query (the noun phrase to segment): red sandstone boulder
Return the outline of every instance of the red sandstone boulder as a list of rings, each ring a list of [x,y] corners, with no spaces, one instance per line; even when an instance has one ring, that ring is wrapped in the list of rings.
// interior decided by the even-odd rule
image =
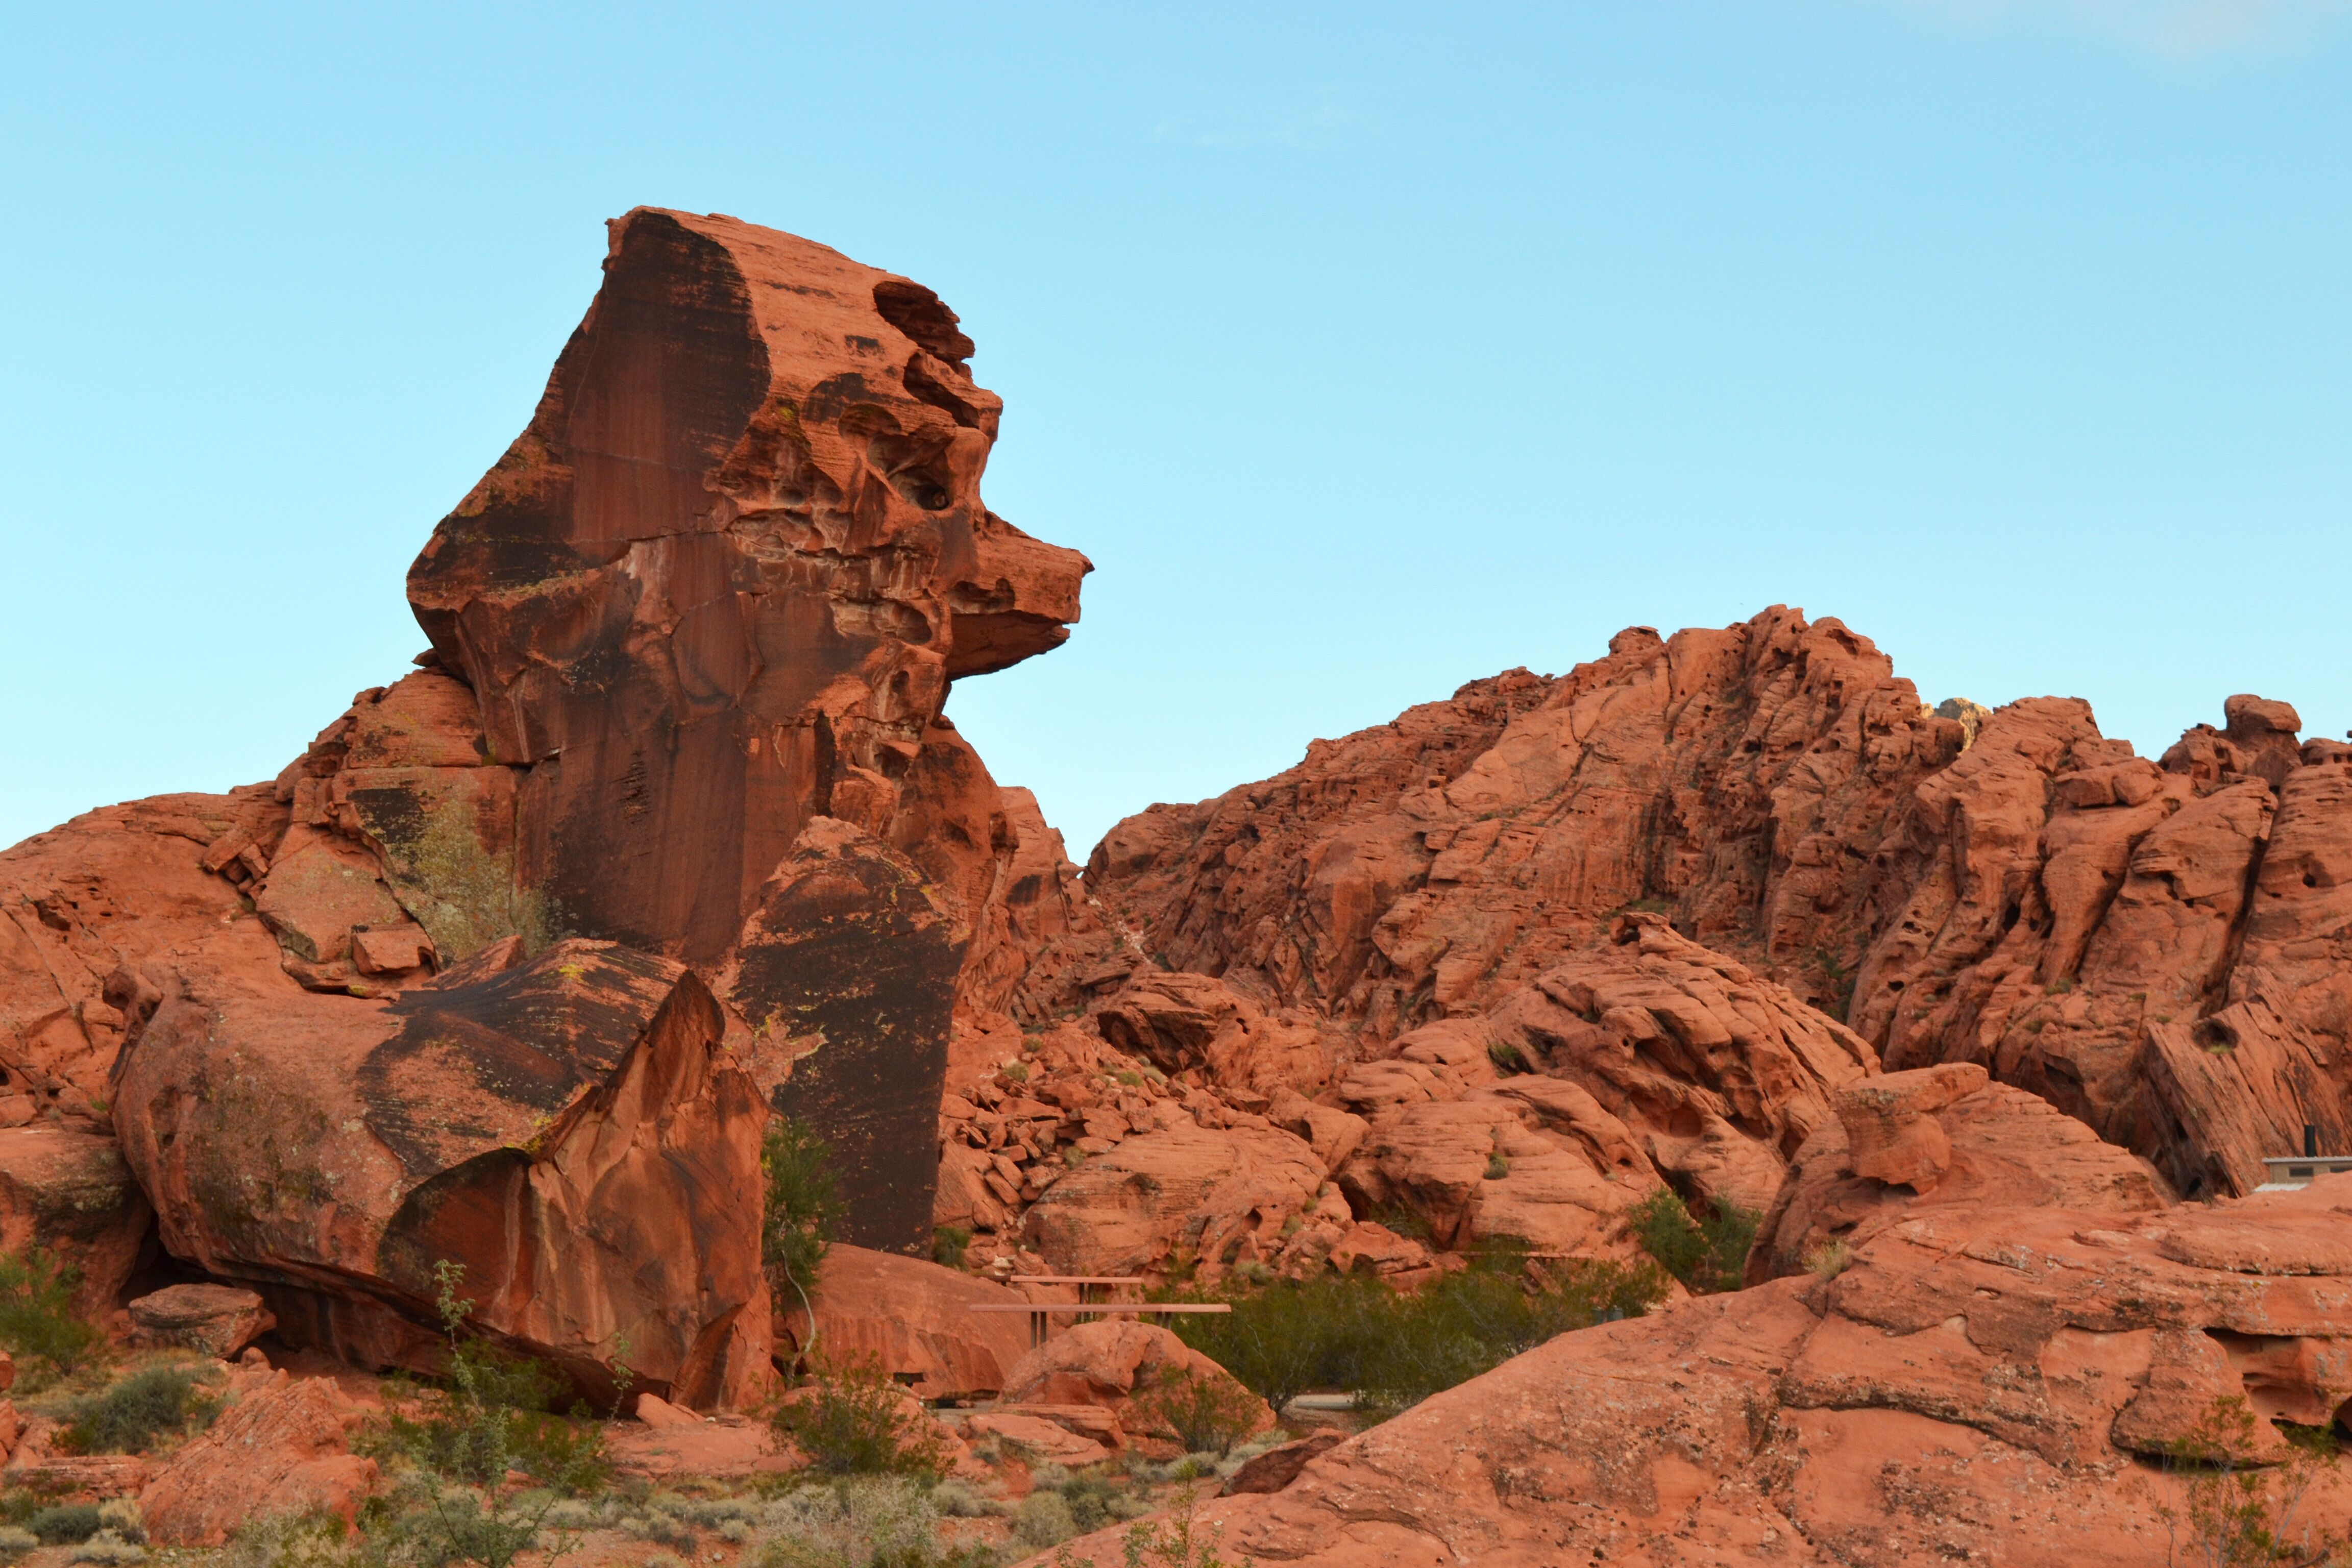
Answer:
[[[275,1319],[256,1291],[212,1284],[193,1283],[172,1286],[131,1301],[127,1307],[134,1343],[152,1347],[175,1346],[201,1351],[215,1359],[228,1361],[275,1325]]]
[[[236,1401],[207,1430],[179,1450],[138,1495],[142,1523],[156,1542],[173,1546],[219,1547],[249,1520],[315,1510],[352,1521],[376,1481],[377,1464],[350,1452],[349,1436],[362,1415],[326,1377],[295,1381],[283,1371]]]
[[[1789,1176],[1761,1223],[1745,1266],[1750,1286],[1814,1268],[1835,1270],[1834,1245],[1851,1250],[1911,1214],[1942,1208],[2043,1206],[2121,1213],[2154,1212],[2176,1201],[2168,1184],[2145,1161],[2099,1139],[2084,1125],[2024,1090],[1988,1082],[1979,1068],[1956,1065],[1883,1075],[1840,1092],[1839,1115],[1808,1140],[1790,1164]],[[1864,1130],[1873,1155],[1857,1159],[1853,1132]]]
[[[1003,1391],[1003,1406],[1042,1413],[1045,1407],[1084,1406],[1109,1413],[1113,1419],[1102,1431],[1115,1449],[1133,1436],[1168,1438],[1155,1415],[1136,1405],[1137,1399],[1172,1384],[1202,1379],[1220,1387],[1237,1409],[1246,1409],[1250,1435],[1273,1427],[1276,1414],[1209,1357],[1190,1348],[1168,1330],[1128,1320],[1099,1319],[1076,1324],[1029,1353],[1013,1368]]]
[[[53,1122],[0,1130],[0,1251],[16,1252],[37,1244],[80,1272],[76,1299],[85,1316],[101,1317],[116,1306],[154,1224],[151,1205],[113,1140]]]
[[[1272,1129],[1178,1127],[1128,1138],[1105,1153],[1087,1158],[1046,1187],[1025,1215],[1024,1236],[1055,1272],[1080,1275],[1127,1275],[1162,1265],[1180,1253],[1197,1258],[1212,1279],[1228,1263],[1269,1258],[1279,1247],[1286,1222],[1314,1207],[1324,1181],[1323,1166],[1304,1141]]]
[[[883,1370],[927,1400],[992,1395],[1007,1386],[1008,1372],[1028,1353],[1028,1320],[1017,1313],[972,1311],[973,1307],[1018,1305],[1024,1299],[1003,1286],[932,1263],[836,1243],[828,1247],[813,1296],[814,1329],[796,1297],[777,1302],[775,1317],[779,1352],[817,1350],[829,1358],[873,1357]]]
[[[265,1003],[193,975],[160,1008],[122,1063],[116,1115],[142,1184],[160,1196],[163,1238],[173,1254],[260,1288],[290,1336],[373,1364],[435,1364],[434,1319],[442,1263],[459,1264],[472,1327],[562,1364],[593,1390],[624,1355],[639,1385],[698,1405],[746,1398],[765,1378],[769,1308],[759,1269],[759,1143],[765,1112],[748,1077],[719,1054],[719,1010],[685,966],[610,944],[572,941],[523,963],[513,942],[391,1003],[300,994]]]

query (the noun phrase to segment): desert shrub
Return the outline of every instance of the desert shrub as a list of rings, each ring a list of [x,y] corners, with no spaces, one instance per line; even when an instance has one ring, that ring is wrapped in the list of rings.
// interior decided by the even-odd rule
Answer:
[[[1824,1242],[1808,1251],[1803,1260],[1808,1270],[1822,1279],[1834,1279],[1850,1266],[1852,1257],[1850,1246],[1843,1238],[1834,1238]]]
[[[322,1509],[250,1518],[233,1535],[226,1553],[226,1568],[343,1568],[354,1558],[354,1542],[343,1519]]]
[[[1531,1274],[1521,1248],[1495,1247],[1480,1257],[1469,1269],[1444,1277],[1409,1295],[1396,1291],[1370,1278],[1326,1274],[1225,1297],[1236,1306],[1231,1315],[1186,1315],[1175,1331],[1193,1348],[1208,1355],[1279,1411],[1299,1393],[1327,1387],[1354,1390],[1377,1409],[1399,1409],[1483,1373],[1551,1337],[1608,1318],[1638,1315],[1663,1300],[1668,1286],[1655,1266],[1592,1261],[1575,1262],[1554,1276]]]
[[[698,1538],[693,1529],[671,1513],[656,1510],[642,1515],[628,1516],[621,1521],[625,1532],[649,1542],[691,1554],[698,1545]]]
[[[200,1392],[202,1385],[218,1375],[208,1369],[184,1366],[155,1366],[140,1371],[113,1384],[100,1394],[75,1400],[67,1406],[67,1419],[52,1439],[58,1451],[70,1454],[145,1453],[159,1440],[208,1426],[220,1408],[220,1403]]]
[[[1188,1452],[1227,1453],[1249,1434],[1256,1413],[1256,1401],[1230,1380],[1172,1369],[1164,1371],[1155,1384],[1130,1402],[1131,1411],[1145,1430],[1173,1436]]]
[[[952,1226],[935,1226],[932,1243],[932,1258],[935,1262],[946,1267],[960,1268],[963,1267],[967,1250],[972,1239],[972,1232],[966,1227]]]
[[[136,1544],[145,1544],[147,1537],[140,1507],[135,1499],[119,1498],[102,1502],[99,1510],[99,1521],[101,1531],[111,1531],[125,1541]]]
[[[576,1497],[598,1491],[609,1476],[610,1465],[600,1429],[565,1376],[550,1365],[462,1335],[473,1304],[457,1296],[463,1268],[446,1260],[436,1270],[440,1286],[439,1307],[449,1348],[446,1383],[398,1397],[366,1446],[453,1481],[477,1487],[499,1487],[510,1472],[519,1472],[556,1495]]]
[[[1059,1491],[1038,1489],[1022,1500],[1013,1515],[1013,1538],[1018,1544],[1034,1552],[1055,1546],[1080,1532],[1069,1503]]]
[[[940,1554],[934,1543],[939,1515],[923,1486],[906,1477],[843,1478],[824,1486],[802,1486],[771,1503],[766,1511],[767,1536],[759,1556],[760,1568],[941,1568],[971,1559]]]
[[[940,1515],[950,1518],[979,1518],[998,1516],[1007,1511],[1005,1505],[984,1496],[967,1481],[950,1479],[940,1483],[930,1493],[931,1503]]]
[[[28,1531],[16,1526],[0,1526],[0,1563],[15,1563],[43,1544],[37,1537]]]
[[[552,1408],[568,1390],[568,1382],[552,1369],[465,1336],[474,1303],[457,1294],[465,1270],[446,1259],[436,1266],[440,1316],[448,1348],[449,1372],[446,1383],[390,1402],[393,1407],[362,1445],[392,1463],[401,1479],[362,1510],[363,1561],[436,1568],[459,1561],[506,1568],[520,1553],[562,1530],[550,1518],[564,1497],[596,1491],[611,1473],[601,1430],[576,1399],[562,1415]],[[510,1490],[509,1476],[518,1472],[534,1484],[529,1490]]]
[[[68,1559],[70,1563],[100,1564],[102,1568],[128,1568],[145,1562],[147,1554],[141,1545],[125,1540],[113,1530],[100,1530],[71,1550]]]
[[[1649,1195],[1627,1214],[1629,1227],[1643,1249],[1694,1293],[1706,1294],[1739,1289],[1747,1258],[1761,1217],[1756,1211],[1727,1204],[1716,1206],[1704,1219],[1696,1217],[1679,1196],[1669,1189],[1662,1188]]]
[[[24,1527],[43,1544],[52,1546],[84,1542],[100,1529],[98,1505],[91,1503],[70,1503],[46,1507],[30,1515]]]
[[[1212,1528],[1205,1540],[1196,1540],[1191,1521],[1181,1519],[1171,1523],[1138,1523],[1128,1531],[1122,1542],[1122,1561],[1130,1568],[1234,1568],[1217,1552],[1223,1531]],[[1055,1568],[1073,1568],[1075,1561],[1066,1551],[1056,1555]]]
[[[837,1476],[869,1475],[938,1476],[947,1466],[942,1444],[929,1422],[910,1404],[873,1356],[821,1363],[809,1385],[776,1402],[770,1419],[779,1434],[793,1440],[820,1471]]]
[[[19,1251],[0,1254],[0,1347],[34,1364],[26,1372],[51,1374],[74,1371],[87,1363],[102,1342],[99,1329],[77,1316],[73,1296],[81,1282],[79,1270],[35,1245]]]
[[[2344,1563],[2352,1548],[2334,1520],[2305,1517],[2303,1505],[2312,1487],[2339,1464],[2336,1441],[2331,1432],[2289,1432],[2290,1456],[2284,1464],[2254,1463],[2261,1420],[2243,1395],[2217,1398],[2187,1436],[2168,1446],[2163,1463],[2187,1479],[2181,1504],[2160,1503],[2154,1511],[2168,1531],[2168,1561],[2214,1568],[2272,1568],[2282,1563],[2305,1568]]]
[[[761,1152],[765,1192],[761,1258],[772,1286],[784,1303],[797,1298],[805,1310],[840,1207],[830,1148],[804,1121],[784,1117],[771,1122]]]

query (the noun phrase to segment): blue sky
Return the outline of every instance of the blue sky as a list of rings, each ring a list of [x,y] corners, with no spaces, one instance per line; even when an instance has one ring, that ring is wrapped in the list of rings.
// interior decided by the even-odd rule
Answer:
[[[1627,624],[1721,625],[1786,602],[1872,635],[1930,700],[2073,693],[2150,753],[2241,689],[2294,700],[2311,732],[2346,732],[2352,478],[2352,5],[2312,0],[1798,0],[1624,4],[1600,6],[794,6],[9,7],[0,17],[0,184],[11,231],[0,253],[0,844],[107,801],[268,777],[361,689],[395,677],[423,644],[401,598],[404,568],[432,526],[520,428],[597,280],[604,219],[641,203],[724,212],[805,234],[935,287],[980,342],[973,368],[1009,405],[986,493],[1003,515],[1094,558],[1083,625],[1062,651],[959,688],[949,708],[1003,782],[1034,786],[1075,852],[1150,801],[1195,799],[1288,766],[1312,738],[1362,727],[1502,667],[1565,670]]]

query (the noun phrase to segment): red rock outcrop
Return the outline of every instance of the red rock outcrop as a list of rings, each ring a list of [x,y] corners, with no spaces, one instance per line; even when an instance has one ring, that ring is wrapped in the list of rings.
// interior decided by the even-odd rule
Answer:
[[[1024,1299],[1005,1287],[930,1262],[836,1243],[827,1248],[812,1298],[815,1324],[793,1291],[775,1309],[778,1352],[814,1350],[828,1359],[873,1358],[885,1372],[926,1400],[992,1396],[1006,1386],[1010,1371],[1029,1352],[1027,1320],[1017,1313],[971,1311],[972,1307],[1017,1305]]]
[[[950,684],[1057,646],[1076,616],[1083,556],[1029,538],[986,509],[978,489],[1001,406],[968,373],[972,343],[929,290],[808,242],[721,217],[638,210],[614,223],[604,283],[523,435],[431,537],[409,575],[410,600],[433,645],[413,674],[360,695],[272,784],[221,796],[172,796],[90,814],[0,857],[0,1130],[44,1118],[103,1139],[119,1121],[142,1183],[163,1198],[165,1245],[267,1293],[285,1334],[382,1362],[430,1349],[432,1262],[464,1262],[481,1329],[560,1358],[593,1384],[625,1335],[638,1375],[695,1403],[744,1394],[768,1332],[756,1279],[756,1148],[764,1106],[810,1119],[839,1152],[849,1238],[910,1251],[929,1243],[937,1166],[932,1139],[954,1010],[996,1006],[1019,979],[1018,944],[1049,935],[1061,874],[1031,802],[1007,797],[940,711]],[[468,1011],[520,984],[572,1022]],[[562,938],[566,957],[497,973]],[[553,983],[548,962],[594,972]]]
[[[1852,1016],[1894,1067],[1973,1060],[2078,1117],[2109,1140],[2150,1156],[2185,1195],[2250,1191],[2263,1181],[2262,1157],[2299,1152],[2306,1124],[2329,1150],[2352,1147],[2344,1094],[2352,1085],[2352,899],[2339,880],[2352,858],[2352,764],[2326,742],[2297,749],[2291,708],[2242,696],[2230,700],[2228,731],[2194,730],[2157,766],[2099,737],[2084,703],[2046,698],[2011,705],[1991,715],[1965,756],[1919,786],[1889,826],[1885,852],[1908,870],[1914,890],[1861,964]]]
[[[2125,1213],[2162,1210],[2176,1201],[2168,1184],[2144,1160],[2101,1140],[2084,1125],[2025,1090],[1990,1082],[1981,1067],[1954,1064],[1878,1076],[1841,1091],[1832,1102],[1839,1115],[1818,1129],[1795,1153],[1788,1176],[1759,1226],[1746,1266],[1748,1285],[1798,1274],[1809,1267],[1836,1267],[1828,1247],[1856,1247],[1912,1213],[1947,1207],[2047,1207]]]
[[[282,1370],[234,1403],[209,1429],[179,1450],[138,1496],[143,1525],[156,1542],[175,1546],[218,1547],[250,1519],[317,1511],[352,1521],[375,1482],[377,1464],[350,1452],[350,1435],[363,1415],[328,1378],[295,1380]]]
[[[1741,626],[1660,637],[1644,627],[1619,634],[1608,657],[1553,679],[1514,670],[1340,741],[1317,741],[1297,768],[1192,807],[1157,806],[1114,827],[1089,860],[1086,888],[1165,966],[1218,975],[1236,989],[1345,1020],[1382,1039],[1439,1016],[1479,1011],[1599,937],[1617,910],[1649,901],[1671,906],[1679,930],[1721,952],[1763,959],[1810,1000],[1832,1001],[1891,900],[1869,851],[1894,801],[1961,752],[1963,726],[1931,715],[1874,646],[1840,625],[1777,607]]]
[[[1128,1447],[1134,1438],[1171,1438],[1148,1406],[1149,1396],[1171,1384],[1195,1380],[1217,1386],[1236,1410],[1247,1411],[1247,1431],[1252,1435],[1273,1427],[1276,1414],[1208,1356],[1191,1349],[1167,1329],[1127,1320],[1101,1319],[1076,1324],[1032,1352],[1012,1370],[999,1408],[1051,1421],[1074,1430],[1098,1432],[1112,1450]],[[1085,1412],[1098,1412],[1109,1418],[1097,1428],[1085,1419]]]
[[[2128,1568],[2168,1560],[2163,1505],[2184,1516],[2189,1477],[2139,1458],[2186,1438],[2226,1399],[2244,1398],[2260,1419],[2313,1426],[2344,1419],[2352,1373],[2341,1304],[2352,1275],[2344,1216],[2352,1182],[2331,1177],[2304,1192],[2147,1213],[1956,1207],[1917,1212],[1863,1244],[1835,1279],[1797,1279],[1669,1307],[1648,1317],[1568,1334],[1312,1458],[1280,1492],[1204,1500],[1188,1510],[1198,1540],[1215,1535],[1225,1556],[1312,1565],[1477,1563],[1506,1567],[1598,1560],[1645,1563],[1901,1563],[1942,1561]],[[2325,1531],[2352,1513],[2352,1480],[2329,1473],[2304,1499],[2296,1523]],[[1070,1543],[1069,1560],[1107,1567],[1122,1560],[1118,1530]]]
[[[1568,956],[1599,948],[1617,914],[1654,910],[1676,931],[1842,1018],[1893,1068],[1975,1061],[2152,1161],[2184,1194],[2252,1191],[2264,1157],[2299,1150],[2306,1125],[2327,1149],[2352,1148],[2352,952],[2345,868],[2352,858],[2352,745],[2296,740],[2293,709],[2252,696],[2230,699],[2225,729],[2199,726],[2157,764],[2099,735],[2086,704],[2059,698],[1927,710],[1872,646],[1838,624],[1777,609],[1725,630],[1620,634],[1608,657],[1554,679],[1515,670],[1339,742],[1316,742],[1297,768],[1194,806],[1156,806],[1115,826],[1091,857],[1082,889],[1098,913],[1035,953],[1013,1005],[1033,1019],[1092,1009],[1127,1036],[1106,1002],[1116,987],[1169,993],[1205,977],[1324,1037],[1332,1061],[1373,1060],[1441,1019],[1483,1031]],[[1777,1173],[1758,1163],[1735,1187],[1769,1194]]]
[[[468,1326],[562,1363],[589,1389],[603,1388],[623,1356],[641,1385],[698,1405],[749,1397],[766,1378],[768,1304],[759,1266],[759,1145],[765,1114],[750,1078],[720,1051],[723,1019],[709,992],[685,965],[608,943],[567,940],[526,962],[509,938],[443,977],[387,1002],[306,994],[260,999],[188,970],[122,1058],[116,1113],[131,1163],[157,1201],[163,1242],[174,1256],[262,1288],[284,1331],[364,1363],[437,1365],[432,1323],[445,1261],[464,1268],[457,1293],[475,1303]]]
[[[0,1131],[0,1251],[16,1253],[37,1244],[80,1274],[74,1299],[83,1314],[99,1318],[117,1304],[154,1226],[149,1202],[112,1140],[62,1123],[43,1123]]]

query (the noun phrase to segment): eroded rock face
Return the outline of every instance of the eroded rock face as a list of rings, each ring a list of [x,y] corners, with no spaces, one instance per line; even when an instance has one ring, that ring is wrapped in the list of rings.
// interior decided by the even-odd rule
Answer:
[[[2342,1219],[2352,1181],[2330,1177],[2302,1193],[2142,1213],[1958,1207],[1917,1212],[1856,1248],[1853,1265],[1832,1280],[1793,1279],[1671,1306],[1649,1317],[1568,1334],[1310,1459],[1279,1493],[1208,1500],[1190,1510],[1196,1533],[1221,1530],[1224,1554],[1315,1566],[1375,1562],[1529,1565],[1587,1560],[1902,1563],[1942,1560],[2130,1567],[2166,1559],[2161,1504],[2185,1513],[2182,1477],[2132,1459],[2187,1436],[2220,1399],[2244,1398],[2262,1418],[2315,1425],[2340,1418],[2352,1385],[2340,1301],[2352,1274]],[[2352,1510],[2352,1482],[2329,1474],[2305,1500],[2306,1518],[2335,1520]],[[1072,1560],[1108,1566],[1121,1561],[1115,1531],[1071,1543]]]
[[[117,1304],[154,1226],[150,1205],[113,1140],[61,1125],[44,1123],[0,1131],[0,1251],[17,1253],[37,1245],[80,1274],[74,1299],[85,1316],[101,1317]]]
[[[726,218],[641,209],[614,223],[604,288],[559,362],[532,425],[429,542],[410,574],[410,595],[442,663],[479,699],[488,753],[524,769],[524,875],[581,930],[703,963],[726,954],[758,889],[814,816],[830,814],[886,837],[903,814],[950,679],[990,671],[1059,644],[1076,617],[1083,557],[1030,539],[986,510],[978,489],[1002,405],[970,377],[971,341],[930,291],[813,243]]]
[[[482,1326],[596,1377],[625,1333],[638,1373],[696,1404],[741,1394],[767,1321],[740,1244],[758,1217],[744,1158],[766,1108],[808,1118],[840,1152],[850,1238],[908,1251],[928,1243],[938,1165],[931,1136],[954,1010],[997,1006],[1021,977],[1017,945],[1052,930],[1062,860],[1032,801],[1003,793],[941,711],[950,684],[1056,646],[1076,616],[1084,557],[1031,539],[986,510],[978,489],[1001,405],[968,373],[971,343],[929,290],[808,242],[730,220],[642,209],[614,223],[604,282],[523,436],[425,545],[408,587],[433,647],[401,680],[362,692],[271,784],[220,796],[172,796],[90,814],[0,857],[0,1131],[33,1121],[105,1138],[117,1113],[142,1181],[165,1200],[165,1244],[265,1291],[286,1335],[379,1362],[414,1362],[432,1348],[430,1260],[464,1261]],[[585,1009],[556,1042],[539,1016],[470,1018],[473,1002],[520,983],[510,946],[579,962],[552,1006]]]
[[[1017,1313],[971,1311],[971,1307],[1018,1305],[1023,1299],[1005,1287],[934,1263],[836,1243],[827,1248],[812,1297],[814,1327],[796,1293],[788,1289],[774,1310],[779,1353],[811,1351],[841,1361],[868,1356],[925,1400],[992,1396],[1007,1386],[1009,1372],[1029,1352],[1027,1318]]]
[[[1192,807],[1159,806],[1117,826],[1089,860],[1087,888],[1171,966],[1220,976],[1239,989],[1345,1019],[1381,1039],[1440,1016],[1478,1012],[1603,934],[1617,911],[1649,900],[1671,906],[1680,930],[1719,952],[1763,959],[1808,1000],[1834,1001],[1890,898],[1867,848],[1895,801],[1962,751],[1963,726],[1930,713],[1872,644],[1839,625],[1777,607],[1741,626],[1661,637],[1645,627],[1620,633],[1607,657],[1553,679],[1512,670],[1341,741],[1315,742],[1297,768]]]
[[[1297,768],[1194,806],[1156,806],[1115,826],[1090,858],[1083,890],[1100,913],[1038,951],[1012,1003],[1024,1018],[1108,1007],[1117,987],[1171,991],[1164,967],[1192,972],[1309,1025],[1340,1027],[1339,1057],[1372,1061],[1440,1021],[1477,1031],[1541,989],[1538,979],[1570,955],[1600,948],[1618,914],[1653,910],[1677,931],[1842,1019],[1894,1068],[1975,1062],[2152,1161],[2183,1194],[2247,1192],[2263,1181],[2262,1158],[2300,1150],[2308,1125],[2325,1150],[2352,1148],[2352,954],[2345,868],[2352,841],[2352,745],[2296,739],[2292,707],[2249,695],[2229,699],[2224,729],[2196,728],[2158,764],[2100,735],[2087,704],[2067,698],[1925,709],[1874,648],[1840,625],[1777,609],[1725,630],[1620,634],[1609,656],[1555,679],[1515,670],[1338,742],[1316,742]],[[1754,1162],[1740,1189],[1769,1193],[1776,1173]],[[1676,1184],[1711,1197],[1714,1183],[1684,1172]]]
[[[720,1052],[721,1014],[708,991],[684,965],[609,943],[565,941],[526,962],[510,938],[436,984],[386,1003],[296,994],[269,1005],[191,979],[165,1001],[123,1060],[115,1113],[131,1163],[158,1203],[163,1242],[174,1255],[262,1289],[283,1328],[363,1363],[435,1364],[434,1321],[445,1262],[464,1269],[457,1292],[474,1302],[469,1326],[560,1363],[593,1390],[625,1363],[641,1384],[697,1405],[749,1397],[765,1376],[769,1310],[759,1268],[759,1142],[765,1114],[751,1079]]]
[[[1810,1267],[1835,1267],[1832,1246],[1856,1247],[1906,1217],[1943,1208],[2045,1206],[2139,1214],[2168,1208],[2177,1200],[2168,1184],[2146,1161],[2100,1139],[2084,1125],[2025,1090],[1990,1082],[1982,1068],[1969,1063],[1875,1076],[1841,1092],[1834,1101],[1839,1115],[1814,1132],[1795,1154],[1789,1175],[1761,1223],[1747,1263],[1748,1284],[1796,1275]]]

